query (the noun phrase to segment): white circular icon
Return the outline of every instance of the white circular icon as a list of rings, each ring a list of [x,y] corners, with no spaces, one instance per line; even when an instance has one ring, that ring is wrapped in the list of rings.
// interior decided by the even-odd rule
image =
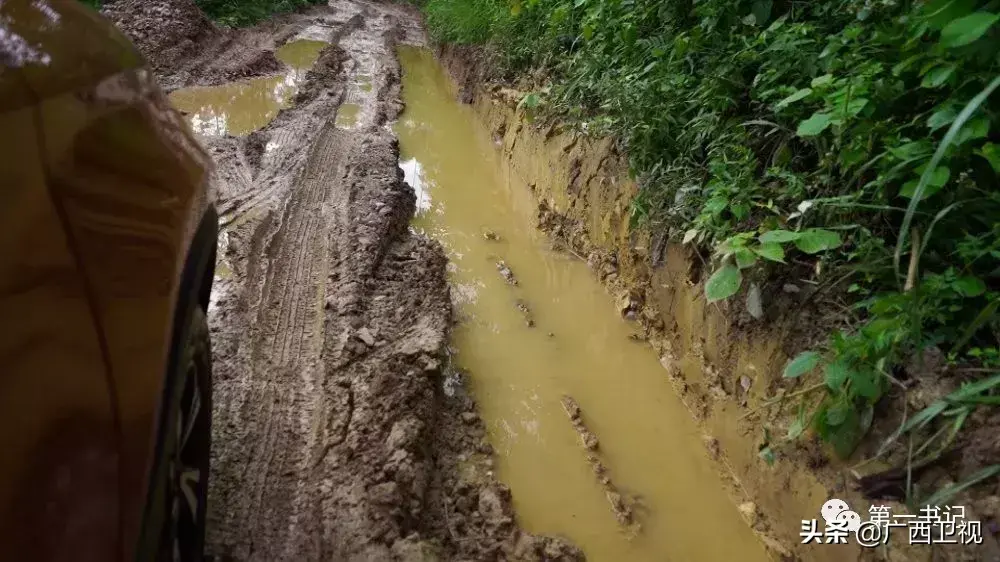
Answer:
[[[861,526],[862,522],[860,515],[856,512],[848,510],[846,511],[841,511],[835,518],[836,521],[847,522],[846,529],[851,532],[857,532]]]
[[[840,513],[850,511],[848,504],[844,501],[839,499],[833,498],[824,503],[821,509],[821,514],[825,522],[829,523],[835,520]]]

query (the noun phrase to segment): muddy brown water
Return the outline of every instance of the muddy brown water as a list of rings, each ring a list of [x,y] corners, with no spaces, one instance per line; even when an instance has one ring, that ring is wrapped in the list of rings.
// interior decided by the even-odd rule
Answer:
[[[235,136],[246,135],[267,125],[278,115],[279,111],[289,106],[307,72],[317,60],[322,50],[328,43],[316,40],[302,39],[286,43],[276,51],[275,56],[290,67],[285,75],[262,77],[216,86],[183,88],[170,93],[170,100],[177,108],[186,113],[193,130],[200,134],[218,136],[229,134]]]
[[[457,103],[450,82],[429,50],[404,47],[399,50],[403,72],[404,111],[397,125],[404,175],[418,193],[418,214],[412,225],[441,242],[450,257],[452,291],[461,321],[453,333],[454,360],[467,376],[498,455],[498,476],[511,487],[519,521],[531,532],[562,535],[579,544],[593,561],[734,560],[768,560],[764,548],[739,514],[706,452],[700,435],[653,352],[628,338],[634,328],[619,318],[611,299],[582,261],[552,250],[534,225],[536,205],[527,185],[503,181],[493,142],[470,109]],[[632,505],[640,531],[620,525],[560,401],[567,394],[581,406],[583,419],[599,440],[598,452],[612,482]],[[496,263],[502,258],[519,282],[512,286],[499,274]],[[536,326],[528,328],[518,300],[529,307]],[[497,234],[500,241],[486,239],[487,231]]]

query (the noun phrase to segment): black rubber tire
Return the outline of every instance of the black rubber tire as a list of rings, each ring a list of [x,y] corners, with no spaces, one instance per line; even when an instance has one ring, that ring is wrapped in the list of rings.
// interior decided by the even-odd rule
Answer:
[[[168,510],[161,535],[158,562],[200,562],[204,558],[205,524],[207,504],[211,441],[212,384],[210,336],[205,312],[197,306],[191,316],[187,341],[182,355],[183,361],[172,402],[176,407],[170,418],[170,430],[165,432],[164,451],[167,463],[166,478],[167,500],[163,506]],[[197,477],[192,486],[191,475],[196,473]]]

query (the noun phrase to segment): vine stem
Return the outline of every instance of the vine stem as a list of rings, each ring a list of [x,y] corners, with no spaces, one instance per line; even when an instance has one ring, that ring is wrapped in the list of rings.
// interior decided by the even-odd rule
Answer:
[[[740,419],[741,420],[759,412],[759,411],[781,402],[787,399],[793,398],[807,394],[815,390],[825,386],[825,382],[820,382],[803,389],[796,391],[790,394],[783,394],[779,397],[774,398],[765,402],[759,406],[745,413]]]

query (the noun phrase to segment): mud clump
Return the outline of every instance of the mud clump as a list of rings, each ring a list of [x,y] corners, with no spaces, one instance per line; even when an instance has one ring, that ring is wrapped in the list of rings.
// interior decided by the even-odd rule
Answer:
[[[535,326],[535,322],[531,311],[526,302],[522,299],[516,299],[515,304],[516,308],[521,312],[524,320],[525,325],[530,328]]]
[[[169,71],[181,60],[195,56],[199,45],[220,36],[221,32],[201,11],[192,0],[118,0],[104,4],[100,12],[107,17],[132,40],[156,72]]]
[[[519,284],[511,269],[503,260],[499,260],[496,264],[497,269],[506,282],[511,285],[516,286]]]
[[[486,432],[473,400],[462,387],[454,395],[444,400],[432,447],[436,452],[440,469],[431,484],[426,503],[432,510],[425,519],[427,526],[434,530],[433,535],[445,537],[441,542],[440,560],[471,561],[552,562],[581,562],[586,559],[578,548],[559,538],[535,536],[518,529],[511,503],[511,493],[507,487],[496,482],[493,471],[492,448],[486,439]]]
[[[561,403],[574,429],[579,435],[582,447],[587,451],[586,458],[598,482],[603,488],[613,514],[618,523],[632,536],[641,531],[641,525],[634,519],[633,501],[629,501],[617,488],[609,475],[609,471],[598,455],[599,441],[596,435],[588,429],[582,417],[582,410],[576,401],[570,396],[562,396]]]

